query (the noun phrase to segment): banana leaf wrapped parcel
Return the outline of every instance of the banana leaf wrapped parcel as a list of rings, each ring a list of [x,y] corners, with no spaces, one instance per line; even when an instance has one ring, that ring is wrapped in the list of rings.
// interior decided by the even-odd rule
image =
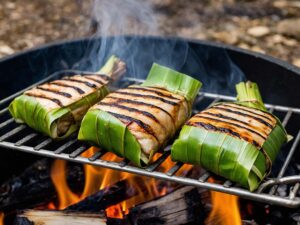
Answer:
[[[88,111],[83,120],[80,129],[78,137],[79,140],[87,141],[117,155],[128,159],[138,166],[144,166],[150,162],[155,152],[167,144],[167,143],[190,116],[191,112],[192,104],[201,86],[201,82],[193,78],[186,75],[154,63],[146,80],[142,85],[133,85],[109,94],[105,98],[95,105]]]
[[[251,191],[255,190],[259,184],[270,171],[272,164],[276,157],[282,145],[288,140],[288,136],[279,119],[267,111],[262,101],[257,85],[250,82],[245,83],[243,82],[236,85],[237,93],[237,102],[225,102],[215,104],[203,111],[198,113],[185,123],[181,131],[179,137],[174,143],[171,149],[171,154],[172,160],[196,165],[200,165],[216,174],[220,175],[230,180],[238,183]]]
[[[25,123],[30,127],[55,139],[61,139],[66,137],[78,130],[81,121],[84,115],[89,108],[108,94],[109,92],[108,86],[111,81],[125,72],[125,63],[113,55],[110,58],[98,73],[81,75],[77,74],[65,77],[59,80],[56,80],[45,83],[26,91],[21,95],[13,100],[9,107],[9,110],[14,119],[19,123]]]

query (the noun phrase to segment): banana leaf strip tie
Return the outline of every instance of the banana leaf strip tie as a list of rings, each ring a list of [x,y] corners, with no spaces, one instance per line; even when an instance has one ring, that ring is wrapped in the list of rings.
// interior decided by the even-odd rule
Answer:
[[[243,83],[236,85],[238,95],[237,102],[218,103],[203,111],[198,113],[185,123],[181,131],[179,137],[174,143],[171,149],[171,156],[173,160],[202,166],[208,170],[240,184],[251,191],[255,190],[263,179],[270,172],[272,165],[282,145],[288,140],[286,132],[278,118],[267,111],[262,101],[257,85],[251,82]]]
[[[109,93],[108,85],[117,74],[124,72],[124,64],[116,57],[112,55],[99,72],[94,74],[78,75],[71,76],[56,80],[40,85],[25,92],[20,96],[14,99],[10,105],[9,110],[14,119],[19,123],[25,123],[32,128],[55,139],[63,139],[79,129],[80,123],[84,115],[89,108],[104,97]]]
[[[79,140],[84,140],[116,154],[121,157],[125,157],[140,167],[148,164],[151,160],[156,151],[164,147],[171,138],[175,135],[177,131],[185,122],[191,114],[191,106],[201,86],[201,82],[193,78],[186,75],[154,63],[146,80],[142,85],[133,85],[109,94],[102,100],[91,108],[87,113],[82,122],[78,137]]]

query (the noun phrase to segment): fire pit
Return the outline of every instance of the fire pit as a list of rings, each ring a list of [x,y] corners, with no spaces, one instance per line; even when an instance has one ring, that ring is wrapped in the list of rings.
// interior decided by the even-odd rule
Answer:
[[[86,182],[97,179],[96,185],[86,186],[80,196],[76,195],[67,187],[61,188],[66,180],[66,174],[61,177],[56,177],[59,171],[67,170],[66,161],[55,161],[51,171],[51,178],[60,197],[60,202],[58,206],[51,202],[47,205],[48,209],[62,209],[91,195],[101,189],[125,179],[129,176],[126,172],[134,174],[130,179],[136,186],[141,180],[141,176],[156,178],[151,180],[143,178],[142,182],[153,182],[152,185],[146,185],[145,189],[150,188],[147,198],[137,200],[129,202],[121,198],[97,209],[106,210],[106,214],[111,217],[120,218],[120,212],[128,215],[130,207],[135,205],[169,193],[175,196],[182,196],[180,191],[175,191],[181,184],[214,191],[232,194],[247,199],[288,208],[300,208],[299,188],[300,184],[298,152],[300,137],[300,107],[299,102],[300,92],[297,88],[300,84],[300,71],[294,67],[273,58],[223,45],[198,41],[168,38],[123,36],[103,39],[85,39],[49,45],[13,56],[0,61],[1,79],[0,83],[1,89],[0,116],[1,182],[22,170],[41,157],[48,157],[81,163],[85,165],[85,172],[89,171],[89,177],[85,176]],[[133,166],[126,160],[120,159],[109,153],[78,142],[74,136],[64,141],[56,142],[35,132],[24,125],[16,124],[9,115],[7,107],[11,100],[29,87],[56,78],[64,74],[56,71],[72,69],[94,72],[103,58],[113,53],[126,61],[128,68],[128,74],[116,84],[116,88],[124,87],[130,84],[141,83],[150,67],[154,61],[174,68],[193,76],[200,75],[199,79],[203,81],[204,85],[196,100],[194,112],[204,109],[210,104],[220,101],[234,100],[234,93],[233,88],[234,84],[246,78],[257,82],[261,89],[264,100],[268,109],[281,119],[289,132],[295,138],[283,148],[280,155],[273,166],[272,173],[260,186],[256,192],[250,192],[227,180],[222,179],[200,168],[170,161],[169,147],[160,151],[157,155],[155,162],[143,169]],[[138,207],[133,208],[131,215],[140,214],[142,208],[149,209],[149,205],[145,204]],[[116,185],[129,197],[135,196],[126,189],[128,183]],[[201,200],[201,194],[192,192],[200,189],[188,188],[185,193],[191,193],[192,198],[199,195]],[[201,207],[202,202],[194,200],[195,209]],[[114,169],[109,173],[103,176],[104,168]],[[172,204],[166,200],[162,200],[162,204]],[[105,193],[116,193],[109,188]],[[116,211],[116,205],[122,208]],[[12,171],[11,164],[15,167]]]

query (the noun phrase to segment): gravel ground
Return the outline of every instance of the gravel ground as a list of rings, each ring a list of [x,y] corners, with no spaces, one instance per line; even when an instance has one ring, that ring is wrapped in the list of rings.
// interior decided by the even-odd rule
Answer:
[[[268,54],[287,61],[300,67],[300,1],[274,0],[190,0],[101,0],[55,0],[0,0],[0,57],[8,55],[46,43],[58,40],[75,38],[93,35],[104,35],[124,33],[176,36],[215,41],[232,45]]]

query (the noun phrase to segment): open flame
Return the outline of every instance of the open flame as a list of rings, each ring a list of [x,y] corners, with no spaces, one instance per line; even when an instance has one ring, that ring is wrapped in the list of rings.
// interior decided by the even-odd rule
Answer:
[[[57,206],[52,202],[48,204],[47,209],[63,209],[79,201],[103,188],[110,186],[118,182],[118,181],[126,179],[129,183],[130,187],[135,189],[137,195],[116,205],[111,206],[106,209],[107,216],[115,218],[122,218],[128,213],[130,208],[139,203],[150,200],[156,197],[164,195],[173,190],[174,184],[173,185],[167,182],[161,183],[162,181],[151,178],[144,177],[124,172],[97,167],[89,165],[84,165],[85,177],[85,185],[82,193],[80,194],[73,193],[69,187],[66,180],[66,171],[67,162],[62,160],[55,160],[51,170],[51,178],[58,194],[58,204]],[[171,168],[174,165],[169,156],[159,168],[159,171],[165,172]],[[101,159],[117,162],[120,162],[122,159],[113,154],[108,152]],[[99,149],[92,147],[82,154],[83,157],[89,157],[95,153]],[[193,167],[189,165],[184,165],[177,174],[190,170]],[[158,158],[161,154],[157,153],[155,156],[154,160]]]
[[[4,213],[0,212],[0,225],[4,225]]]
[[[85,185],[82,193],[80,194],[73,193],[69,187],[66,180],[66,171],[67,162],[62,160],[55,160],[51,170],[51,177],[58,194],[58,205],[56,205],[52,202],[48,204],[47,209],[63,209],[106,187],[110,186],[118,182],[118,181],[126,179],[129,183],[130,188],[133,188],[137,194],[133,197],[117,204],[109,207],[105,210],[108,217],[117,218],[122,218],[129,213],[129,209],[138,204],[166,194],[173,190],[175,186],[170,183],[151,178],[145,177],[124,172],[97,167],[89,165],[84,165],[85,177]],[[213,224],[228,225],[241,225],[241,218],[238,203],[238,197],[222,193],[211,191],[212,209],[208,217],[205,221],[207,225]],[[168,157],[160,167],[158,170],[162,172],[168,171],[175,163]],[[123,160],[112,153],[106,153],[101,159],[117,162]],[[85,157],[89,157],[99,150],[93,146],[89,150],[81,155]],[[192,167],[191,165],[184,165],[177,173],[177,175],[188,172]],[[156,153],[154,160],[162,154]],[[214,182],[213,179],[210,178],[210,182]]]
[[[71,204],[80,200],[80,197],[75,194],[69,189],[66,178],[66,161],[62,160],[55,160],[53,164],[51,171],[51,178],[54,185],[56,189],[59,201],[59,206],[58,204],[57,209],[63,209]]]
[[[206,220],[206,225],[240,225],[242,224],[240,212],[239,210],[238,197],[233,195],[223,193],[219,192],[211,191],[212,210],[211,211],[207,219]],[[209,181],[213,183],[213,179],[210,178]]]

